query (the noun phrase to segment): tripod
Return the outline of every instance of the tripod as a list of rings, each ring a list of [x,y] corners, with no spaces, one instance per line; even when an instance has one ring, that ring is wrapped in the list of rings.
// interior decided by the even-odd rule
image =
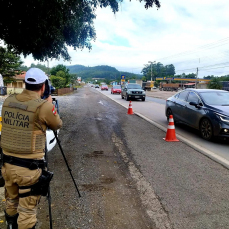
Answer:
[[[65,156],[61,145],[57,135],[57,131],[53,131],[58,144],[61,152],[63,156],[65,162],[67,166],[68,170],[70,174],[76,189],[78,193],[79,197],[81,197],[81,195],[75,181],[73,176],[71,172],[72,171],[69,166],[67,160]],[[51,204],[50,186],[49,185],[48,191],[48,195],[47,195],[49,207],[49,213],[50,225],[50,229],[52,229],[52,219]],[[47,154],[47,146],[46,148],[46,159],[48,165]]]
[[[78,193],[79,197],[81,197],[81,196],[75,181],[71,172],[72,171],[69,166],[66,158],[63,151],[62,147],[60,143],[60,139],[59,141],[57,134],[57,131],[53,131],[54,134],[58,144],[61,152],[65,161],[67,167],[72,179],[76,189]],[[57,109],[58,115],[59,113],[59,109],[58,100],[57,100],[54,98],[52,98],[53,102],[55,102],[55,106]]]
[[[71,172],[72,171],[69,166],[66,158],[63,151],[62,147],[60,143],[60,140],[58,139],[57,132],[55,131],[53,131],[58,144],[61,152],[65,161],[67,167],[72,179],[76,189],[78,193],[79,197],[81,197],[80,193],[75,181],[73,176]]]

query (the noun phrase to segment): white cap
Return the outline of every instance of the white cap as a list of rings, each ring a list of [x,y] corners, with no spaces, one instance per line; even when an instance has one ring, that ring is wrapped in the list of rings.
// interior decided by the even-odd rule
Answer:
[[[46,82],[44,81],[48,79],[48,78],[45,73],[41,70],[37,68],[30,68],[26,73],[25,78],[25,82],[29,84],[40,84]]]

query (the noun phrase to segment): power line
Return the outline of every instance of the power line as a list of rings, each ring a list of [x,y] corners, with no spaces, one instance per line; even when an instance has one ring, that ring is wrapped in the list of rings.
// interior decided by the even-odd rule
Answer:
[[[169,56],[157,59],[160,60],[158,61],[165,59],[176,59],[182,57],[186,55],[190,55],[204,50],[208,50],[212,49],[229,44],[229,37],[227,37],[214,42],[197,47],[196,49],[183,52]],[[181,61],[173,63],[174,64],[181,64],[187,62],[197,61],[198,63],[201,59],[201,63],[206,61],[206,59],[213,59],[213,57],[211,58],[211,57],[213,54],[209,56],[197,57],[190,60],[190,59],[184,60],[186,61]],[[229,63],[229,62],[225,62],[223,63],[219,63],[211,65],[199,67],[200,70],[215,69],[214,67],[219,68],[224,68],[228,66],[224,65]],[[228,55],[229,57],[229,50],[227,50],[222,53],[214,54],[214,60],[218,59],[222,59],[227,58]],[[181,70],[176,70],[176,72],[187,71],[195,71],[196,69],[196,67],[192,67],[194,68],[189,68]],[[136,67],[134,68],[129,68],[129,69],[133,70],[134,69],[142,69],[145,67]],[[128,69],[128,68],[122,67],[118,67],[116,68],[121,68]],[[192,65],[196,64],[194,63],[190,63],[189,66]],[[147,66],[147,64],[144,65]],[[219,66],[222,65],[224,66]]]
[[[208,68],[207,70],[214,69],[224,68],[229,67],[229,65],[225,66],[224,66],[212,68]],[[204,70],[205,70],[205,69],[204,68]]]
[[[225,38],[216,42],[212,43],[197,47],[196,50],[197,48],[202,49],[210,49],[214,48],[227,44],[229,41],[229,37],[228,37],[226,38]],[[200,51],[189,50],[191,51],[187,51],[176,54],[169,56],[161,58],[159,58],[159,60],[171,58],[171,59],[176,58],[181,56],[188,55],[198,52]],[[225,42],[225,44],[217,45],[219,44],[216,44],[221,42]],[[218,46],[215,46],[216,45]],[[212,46],[214,47],[211,47]]]

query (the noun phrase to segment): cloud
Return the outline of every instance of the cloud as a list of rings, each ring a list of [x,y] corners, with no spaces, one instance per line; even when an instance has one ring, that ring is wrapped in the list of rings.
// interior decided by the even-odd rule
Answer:
[[[156,7],[146,10],[143,2],[135,1],[123,1],[120,5],[120,11],[114,15],[110,8],[100,9],[96,11],[97,17],[95,21],[95,27],[97,35],[96,41],[92,43],[93,47],[91,51],[86,50],[80,51],[74,51],[71,47],[69,50],[72,60],[71,62],[57,61],[50,61],[50,67],[60,63],[67,65],[81,64],[86,66],[107,65],[115,67],[120,70],[140,73],[142,68],[150,61],[155,61],[160,62],[165,65],[170,64],[174,64],[178,73],[189,72],[187,69],[195,69],[199,66],[199,77],[209,74],[226,74],[228,68],[222,67],[204,70],[203,67],[226,62],[229,53],[229,40],[223,39],[229,37],[228,20],[227,14],[229,7],[229,2],[225,0],[212,1],[206,0],[192,1],[194,0],[172,0],[161,0],[161,7],[158,11]],[[31,57],[26,59],[26,63],[31,63]],[[207,45],[215,42],[215,45]],[[200,48],[205,45],[205,48]]]

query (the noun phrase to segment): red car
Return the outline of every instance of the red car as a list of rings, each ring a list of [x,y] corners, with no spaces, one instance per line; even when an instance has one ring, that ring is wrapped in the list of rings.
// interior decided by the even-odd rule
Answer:
[[[101,86],[101,90],[107,90],[108,92],[108,86],[104,84],[102,85]]]
[[[117,94],[115,93],[121,94],[121,85],[114,85],[111,89],[111,94]]]

